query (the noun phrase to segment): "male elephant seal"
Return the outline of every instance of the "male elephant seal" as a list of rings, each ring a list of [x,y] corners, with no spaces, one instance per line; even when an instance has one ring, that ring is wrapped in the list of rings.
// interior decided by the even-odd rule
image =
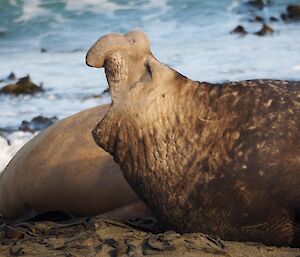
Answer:
[[[215,235],[227,240],[250,241],[259,241],[269,245],[300,245],[300,121],[300,83],[274,80],[253,80],[220,84],[214,84],[190,80],[169,67],[159,62],[151,53],[149,41],[145,33],[134,31],[124,35],[110,34],[99,39],[87,53],[86,62],[91,67],[104,67],[112,95],[112,103],[108,112],[92,132],[98,145],[113,155],[131,186],[161,221],[180,232],[201,232]]]
[[[140,204],[134,204],[122,211],[121,207],[138,200],[136,196],[123,177],[118,165],[113,161],[111,156],[97,147],[90,132],[94,127],[99,116],[103,117],[108,109],[107,105],[86,110],[60,121],[45,130],[35,137],[18,152],[0,176],[0,212],[6,219],[24,218],[43,212],[54,210],[68,211],[76,215],[91,215],[109,212],[116,217],[129,217],[142,215],[147,212],[146,207]],[[111,212],[118,207],[118,212]]]

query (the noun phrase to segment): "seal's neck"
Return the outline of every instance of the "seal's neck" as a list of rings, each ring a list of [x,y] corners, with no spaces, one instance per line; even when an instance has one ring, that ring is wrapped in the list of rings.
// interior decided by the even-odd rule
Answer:
[[[183,174],[177,171],[185,170],[195,152],[193,148],[193,141],[197,141],[201,133],[201,127],[196,128],[200,131],[191,137],[189,131],[198,126],[193,116],[196,108],[203,111],[203,116],[206,116],[206,109],[202,105],[207,102],[205,91],[206,87],[188,79],[170,68],[151,58],[144,66],[144,70],[137,80],[131,83],[130,89],[123,98],[113,102],[110,110],[94,131],[95,139],[100,146],[113,155],[116,162],[120,165],[124,175],[134,189],[141,196],[145,195],[145,202],[153,201],[160,196],[166,198],[168,202],[173,202],[175,195],[171,188],[180,188],[182,181],[187,181]],[[181,201],[184,205],[184,199],[177,199],[175,202]],[[117,80],[113,78],[110,82]]]

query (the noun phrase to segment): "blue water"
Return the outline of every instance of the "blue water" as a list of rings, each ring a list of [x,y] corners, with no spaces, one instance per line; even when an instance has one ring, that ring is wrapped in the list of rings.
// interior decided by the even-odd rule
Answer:
[[[0,80],[5,77],[12,71],[19,77],[29,74],[35,83],[42,83],[47,92],[34,96],[17,97],[0,96],[0,127],[10,127],[17,126],[24,120],[29,120],[38,115],[64,117],[89,107],[110,101],[108,96],[100,98],[89,98],[89,96],[101,93],[107,86],[103,70],[91,69],[85,65],[85,55],[88,49],[101,35],[111,32],[126,32],[133,29],[145,30],[151,40],[153,53],[162,62],[166,63],[185,75],[196,80],[214,82],[261,78],[300,80],[300,22],[266,22],[275,30],[274,34],[262,37],[250,34],[243,37],[228,33],[240,23],[251,33],[259,30],[262,24],[248,21],[257,15],[268,19],[271,15],[278,19],[288,4],[300,4],[300,0],[273,0],[273,4],[261,10],[256,10],[246,7],[243,0],[191,0],[187,1],[177,0],[69,0],[0,0]],[[10,147],[0,140],[0,170],[22,144],[33,135],[20,133],[10,136],[13,143]],[[41,53],[41,48],[46,49],[46,53]],[[2,82],[0,87],[8,83]]]

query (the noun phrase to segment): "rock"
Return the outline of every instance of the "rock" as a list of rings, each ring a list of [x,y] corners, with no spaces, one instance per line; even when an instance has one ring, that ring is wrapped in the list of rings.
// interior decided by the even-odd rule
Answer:
[[[8,94],[16,96],[23,94],[27,94],[32,95],[39,92],[43,92],[45,90],[41,87],[43,86],[38,86],[36,85],[31,81],[29,76],[25,76],[27,77],[20,78],[15,84],[10,84],[5,86],[0,89],[0,94]]]
[[[264,23],[264,18],[260,16],[256,15],[258,16],[253,17],[255,18],[250,18],[249,21],[251,22],[255,22]]]
[[[15,74],[12,72],[7,76],[7,80],[16,80],[17,79]]]
[[[277,18],[273,16],[272,16],[269,18],[271,22],[275,22],[278,21],[278,18]]]
[[[247,4],[254,7],[259,9],[263,9],[265,4],[264,5],[264,1],[262,0],[251,0],[247,2]]]
[[[300,5],[289,5],[286,10],[287,10],[287,13],[285,13],[281,14],[281,19],[285,21],[299,21],[300,19]]]
[[[8,145],[11,145],[11,143],[9,139],[4,135],[5,130],[4,130],[0,128],[0,137],[1,137],[6,141]]]
[[[49,118],[41,116],[36,116],[38,117],[34,117],[31,121],[23,121],[19,129],[25,132],[30,132],[39,131],[44,129],[48,127],[57,121],[59,119],[55,116]]]
[[[109,88],[106,88],[106,89],[102,91],[101,95],[107,94],[111,93],[110,92]]]
[[[283,21],[288,21],[289,18],[287,14],[286,13],[282,13],[281,16],[280,16]]]
[[[290,19],[296,19],[296,20],[300,19],[300,5],[289,5],[287,8],[287,12]]]
[[[46,50],[48,49],[42,48],[40,49],[41,53],[45,53],[49,51]]]
[[[16,77],[14,73],[12,71],[6,78],[2,79],[0,79],[0,83],[2,83],[6,81],[12,80],[16,80]]]
[[[237,34],[244,35],[248,33],[243,26],[239,25],[229,33],[233,34]]]
[[[264,19],[260,16],[255,16],[255,19],[252,21],[257,22],[264,22]]]
[[[274,31],[271,27],[265,24],[264,24],[262,28],[257,32],[254,33],[255,35],[262,36],[269,34],[272,34]]]
[[[107,88],[104,90],[99,94],[88,96],[83,98],[82,100],[86,100],[96,98],[101,98],[109,94],[110,93],[109,88]]]

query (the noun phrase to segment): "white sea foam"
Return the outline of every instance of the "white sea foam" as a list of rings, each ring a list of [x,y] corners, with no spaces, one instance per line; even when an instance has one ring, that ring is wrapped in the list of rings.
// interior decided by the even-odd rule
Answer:
[[[17,0],[9,0],[10,5],[16,6],[17,4]]]
[[[87,11],[96,13],[107,12],[113,12],[118,10],[122,10],[130,8],[130,4],[119,4],[111,2],[108,0],[66,0],[66,4],[65,9],[71,11],[81,12],[82,13]]]
[[[9,140],[10,144],[10,146],[8,143],[6,139],[0,136],[0,172],[4,169],[11,159],[24,144],[30,140],[33,136],[33,134],[28,132],[17,131],[10,134],[7,139]]]
[[[149,1],[143,5],[144,8],[148,8],[151,9],[155,8],[166,9],[164,8],[168,7],[168,1],[166,0],[151,0]]]
[[[227,10],[230,11],[230,12],[235,10],[240,4],[240,0],[232,0],[230,5],[228,6]]]
[[[293,70],[300,71],[300,64],[296,65],[293,67]]]
[[[65,9],[70,11],[74,11],[82,13],[87,11],[95,13],[112,12],[134,8],[135,9],[164,9],[168,4],[167,5],[168,0],[150,0],[141,4],[139,1],[130,1],[125,4],[117,3],[107,0],[66,0],[66,4]]]
[[[17,22],[26,22],[34,18],[39,17],[50,14],[50,11],[46,9],[41,6],[42,2],[42,0],[29,0],[23,2],[22,11],[22,12],[21,16],[16,19]]]

